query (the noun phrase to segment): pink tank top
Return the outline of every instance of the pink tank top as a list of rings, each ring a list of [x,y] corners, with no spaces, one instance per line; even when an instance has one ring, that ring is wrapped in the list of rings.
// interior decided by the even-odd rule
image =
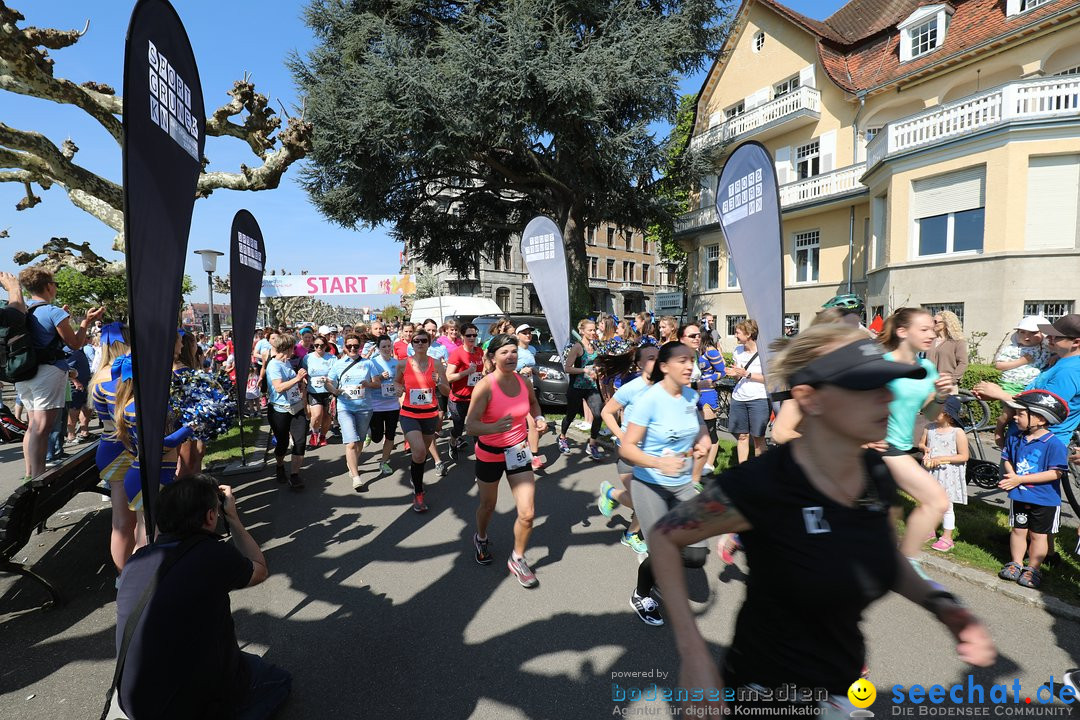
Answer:
[[[512,397],[506,395],[502,390],[497,380],[493,376],[490,383],[491,395],[488,404],[480,419],[485,423],[492,423],[508,414],[513,418],[513,425],[508,432],[480,436],[478,440],[489,447],[500,448],[508,448],[524,442],[527,438],[527,424],[526,419],[530,411],[529,392],[524,379],[515,374],[519,387],[519,393]],[[496,454],[485,450],[478,445],[476,449],[476,456],[478,460],[489,462],[503,461],[505,457],[502,453]]]

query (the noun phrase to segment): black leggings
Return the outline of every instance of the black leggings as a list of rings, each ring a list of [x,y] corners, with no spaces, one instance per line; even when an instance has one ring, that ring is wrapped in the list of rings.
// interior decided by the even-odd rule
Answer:
[[[305,452],[309,423],[306,413],[302,411],[294,415],[278,410],[271,406],[268,413],[269,422],[273,435],[277,442],[274,452],[277,461],[283,460],[288,451],[290,436],[292,440],[292,455],[303,456]]]
[[[389,411],[374,411],[372,417],[369,432],[371,439],[373,443],[378,443],[382,441],[384,437],[393,443],[395,438],[399,420],[399,410],[391,410]]]
[[[451,437],[455,439],[461,437],[464,433],[465,420],[470,406],[470,400],[461,400],[463,401],[449,400],[449,413],[452,420]]]
[[[571,385],[568,389],[567,400],[567,412],[561,423],[561,435],[565,435],[571,424],[578,415],[584,413],[584,407],[587,405],[593,416],[590,432],[590,438],[594,440],[598,438],[602,423],[601,413],[603,406],[602,398],[598,388],[576,388]]]

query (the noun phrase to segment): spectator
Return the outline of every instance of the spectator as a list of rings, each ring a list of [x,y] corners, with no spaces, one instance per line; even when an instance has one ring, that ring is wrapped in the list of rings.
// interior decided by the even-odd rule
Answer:
[[[135,553],[125,566],[118,585],[116,643],[124,664],[118,687],[120,708],[133,720],[151,718],[267,718],[285,701],[291,689],[291,674],[239,648],[229,605],[229,591],[259,584],[269,576],[266,561],[258,545],[240,521],[231,488],[205,475],[186,476],[162,489],[158,505],[158,540]],[[232,544],[221,541],[214,533],[223,518],[231,533]],[[124,653],[124,635],[129,620],[136,624]],[[141,598],[149,592],[149,599],[140,612]]]
[[[412,338],[415,331],[415,323],[408,322],[403,325],[401,329],[400,336],[393,344],[393,353],[395,360],[405,360],[408,356]]]
[[[954,380],[951,394],[958,394],[959,384],[968,365],[968,350],[962,327],[958,317],[950,311],[940,311],[934,315],[934,327],[936,336],[931,347],[927,352],[927,359],[933,363],[940,374],[948,373]]]
[[[75,374],[71,381],[73,387],[71,391],[71,398],[67,405],[67,440],[70,443],[90,441],[89,427],[90,415],[87,389],[92,375],[90,361],[84,352],[72,352],[71,357],[71,367]],[[80,417],[82,421],[82,430],[78,432]]]
[[[737,437],[737,457],[740,464],[748,461],[751,439],[758,457],[765,452],[765,432],[769,421],[770,409],[757,345],[758,325],[754,319],[748,319],[736,324],[735,335],[739,343],[733,353],[734,364],[726,369],[726,375],[738,379],[731,396],[729,431]]]
[[[1043,371],[1050,366],[1051,353],[1045,348],[1043,335],[1039,330],[1039,325],[1050,324],[1044,316],[1025,316],[1014,328],[1016,332],[1002,346],[995,357],[994,367],[1002,372],[1000,379],[1001,387],[1011,394],[1018,394]]]
[[[29,415],[28,427],[23,440],[24,459],[26,478],[38,477],[44,470],[48,436],[66,403],[67,381],[67,362],[63,348],[65,344],[73,350],[80,350],[86,342],[88,328],[104,314],[104,308],[89,308],[77,331],[71,327],[69,312],[53,304],[57,294],[57,285],[51,273],[40,267],[32,267],[21,271],[19,281],[31,296],[32,302],[27,305],[27,328],[40,363],[34,378],[16,384],[16,390]]]

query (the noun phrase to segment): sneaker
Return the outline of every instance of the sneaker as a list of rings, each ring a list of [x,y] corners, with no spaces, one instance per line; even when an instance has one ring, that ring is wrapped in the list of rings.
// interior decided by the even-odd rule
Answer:
[[[539,456],[534,456],[534,457],[531,463],[533,471],[536,471],[543,468],[545,464],[545,460]]]
[[[318,445],[318,447],[324,447],[328,444],[328,440],[326,435],[320,435]],[[366,441],[365,443],[364,445],[366,445]]]
[[[459,457],[458,443],[456,441],[452,441],[449,443],[448,452],[449,458],[452,460],[457,461]]]
[[[382,462],[380,466],[380,471],[382,475],[389,475],[393,472],[391,467],[388,462]]]
[[[607,518],[611,517],[617,504],[614,500],[610,499],[608,495],[610,491],[614,490],[614,486],[609,481],[603,481],[600,487],[597,503],[598,507],[602,515]]]
[[[284,464],[280,464],[276,466],[276,478],[277,482],[282,483],[287,483],[287,476]]]
[[[648,553],[648,548],[647,544],[643,539],[640,533],[624,533],[621,539],[621,543],[627,546],[639,555],[644,555]]]
[[[660,612],[658,603],[650,596],[642,596],[635,590],[631,598],[631,604],[640,619],[645,623],[654,626],[662,626],[664,622]]]
[[[289,476],[288,483],[290,489],[299,491],[303,489],[305,485],[302,479],[298,473],[293,473]]]
[[[363,482],[359,476],[352,476],[352,487],[355,492],[360,492],[363,486]]]
[[[539,582],[534,573],[528,564],[524,557],[516,560],[512,555],[508,560],[507,564],[510,571],[517,579],[520,584],[526,588],[533,588],[538,586]]]
[[[722,535],[718,541],[718,552],[723,562],[727,565],[731,565],[735,563],[734,553],[738,548],[731,535]]]
[[[954,546],[954,542],[950,539],[942,537],[930,546],[931,548],[940,552],[948,552],[952,550]]]
[[[565,437],[559,437],[557,441],[558,447],[561,454],[566,455],[570,455],[570,449],[568,441]]]
[[[595,461],[600,461],[603,457],[602,451],[600,450],[599,446],[592,444],[587,444],[586,451],[589,458]]]
[[[420,493],[414,493],[414,502],[412,506],[413,511],[417,513],[427,512],[428,508],[424,500],[424,493]]]
[[[446,476],[448,472],[448,468],[446,462],[441,462],[435,464],[435,470],[436,476],[441,478]]]
[[[486,565],[492,563],[493,557],[489,549],[490,543],[489,539],[480,540],[477,534],[474,533],[473,540],[475,551],[475,557],[477,564]]]
[[[707,464],[702,467],[702,476],[709,475],[713,475],[715,471],[714,466]]]
[[[611,431],[607,427],[603,427],[600,431],[600,435],[604,437],[609,437],[612,435]]]

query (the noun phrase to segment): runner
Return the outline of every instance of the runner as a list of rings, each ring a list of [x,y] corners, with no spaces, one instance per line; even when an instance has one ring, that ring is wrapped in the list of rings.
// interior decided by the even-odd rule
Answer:
[[[638,346],[633,352],[620,355],[597,358],[597,366],[604,376],[622,379],[622,383],[602,409],[601,416],[615,439],[616,447],[620,445],[625,432],[628,407],[652,384],[650,376],[660,349],[652,343]],[[598,508],[604,517],[611,517],[616,506],[621,504],[632,511],[630,525],[620,541],[640,555],[647,554],[647,546],[642,535],[640,522],[634,508],[632,494],[633,466],[621,458],[617,462],[617,472],[622,488],[618,489],[606,479],[601,483],[598,501]],[[621,424],[615,417],[619,412],[622,416]]]
[[[291,490],[300,490],[304,488],[304,483],[299,474],[306,448],[309,414],[307,406],[305,380],[308,372],[304,369],[294,370],[289,362],[297,344],[292,336],[284,334],[277,337],[274,343],[275,356],[268,364],[266,372],[269,398],[268,411],[268,421],[276,443],[274,450],[276,465],[275,469],[277,481],[283,483],[287,482]],[[284,462],[285,455],[289,449],[290,437],[292,441],[291,471],[287,477]]]
[[[473,389],[466,424],[469,433],[478,437],[476,449],[476,473],[479,495],[479,503],[476,513],[477,530],[473,538],[476,562],[486,565],[492,561],[487,529],[496,506],[500,479],[505,473],[515,500],[518,515],[514,525],[514,548],[507,562],[509,570],[524,588],[536,588],[539,582],[524,556],[533,525],[534,513],[535,480],[531,464],[532,457],[527,442],[527,417],[533,416],[541,434],[546,428],[546,421],[540,412],[539,404],[530,385],[516,373],[518,340],[513,335],[503,334],[494,337],[488,347],[487,357],[494,365],[494,371],[482,379]]]
[[[660,350],[649,377],[653,385],[635,398],[624,418],[625,427],[618,455],[633,467],[632,497],[635,509],[640,519],[646,543],[651,546],[653,526],[659,518],[679,503],[697,496],[692,479],[693,459],[703,459],[708,451],[708,434],[697,410],[697,394],[689,387],[694,363],[692,349],[680,343],[667,343]],[[652,594],[655,584],[650,557],[646,557],[638,567],[637,585],[631,597],[631,605],[644,623],[656,626],[664,624],[659,606]],[[708,552],[704,537],[683,552],[685,566],[692,568],[704,567]]]
[[[724,473],[701,494],[666,514],[653,529],[648,544],[682,661],[680,686],[689,687],[823,688],[834,697],[819,707],[804,707],[800,714],[813,715],[829,708],[846,716],[852,709],[845,695],[859,676],[866,649],[858,624],[866,608],[891,589],[929,610],[955,635],[960,659],[980,667],[992,664],[997,653],[985,627],[952,596],[919,577],[897,551],[889,510],[896,490],[888,469],[877,454],[863,449],[887,431],[890,380],[922,377],[921,367],[887,362],[861,331],[840,325],[821,325],[802,332],[768,364],[773,389],[787,388],[803,409],[802,437]],[[690,609],[678,550],[718,534],[738,532],[743,536],[750,567],[746,598],[740,610],[721,678]],[[726,713],[740,714],[739,708],[728,704]]]
[[[370,436],[372,443],[383,442],[380,472],[384,476],[393,473],[389,463],[394,446],[399,421],[400,407],[399,395],[395,387],[394,382],[398,365],[402,362],[395,358],[396,345],[392,345],[388,339],[379,339],[378,352],[371,360],[373,377],[380,378],[379,391],[371,397],[371,406],[373,410],[370,428]],[[411,346],[412,331],[409,330],[409,341]],[[358,341],[351,341],[359,347]]]
[[[345,339],[346,356],[334,362],[325,379],[325,386],[328,392],[337,398],[337,414],[342,440],[346,445],[345,459],[354,491],[360,492],[363,486],[359,473],[359,459],[367,437],[372,415],[372,409],[368,396],[368,392],[381,387],[381,377],[373,370],[372,362],[359,357],[361,342],[359,336],[352,334]],[[379,338],[380,345],[390,345],[389,337],[384,336]]]
[[[438,428],[439,419],[438,404],[435,398],[436,390],[444,395],[449,395],[450,388],[446,381],[444,365],[438,360],[428,357],[427,353],[431,339],[426,330],[414,334],[412,341],[414,356],[398,365],[395,376],[395,383],[398,394],[405,393],[400,413],[400,424],[411,450],[412,463],[410,472],[414,491],[413,511],[419,513],[427,512],[423,474],[429,447],[433,447]],[[440,477],[446,474],[437,460],[436,472]]]
[[[535,383],[539,376],[534,352],[531,347],[533,336],[535,329],[526,324],[517,327],[514,332],[518,342],[518,354],[517,371],[530,385],[535,390]],[[539,442],[540,434],[533,419],[531,415],[527,418],[528,428],[528,440],[530,449],[533,454],[532,467],[534,471],[541,469],[545,464],[545,458],[539,453]]]
[[[567,396],[567,411],[561,423],[558,444],[560,452],[565,455],[570,455],[570,449],[566,433],[574,419],[587,407],[593,412],[587,453],[592,460],[601,460],[605,454],[598,444],[597,440],[602,422],[601,413],[603,401],[596,381],[594,362],[599,355],[596,326],[594,322],[586,318],[579,322],[577,328],[581,340],[572,344],[565,359],[564,369],[571,378]]]
[[[457,460],[463,446],[467,445],[467,440],[463,437],[465,421],[474,388],[484,374],[484,351],[477,346],[478,328],[473,323],[465,323],[460,328],[463,344],[451,353],[446,369],[446,377],[451,386],[449,409],[452,420],[451,437],[449,448],[449,455],[452,460]]]
[[[415,323],[407,322],[402,326],[399,337],[393,344],[393,357],[399,360],[403,360],[408,357],[412,338],[416,328]]]
[[[331,367],[335,365],[336,359],[326,351],[328,342],[323,335],[317,335],[312,344],[312,351],[305,355],[301,364],[308,374],[307,392],[307,402],[310,413],[311,434],[308,448],[313,449],[324,446],[328,443],[326,435],[331,423],[330,406],[333,395],[326,385],[327,377]]]

